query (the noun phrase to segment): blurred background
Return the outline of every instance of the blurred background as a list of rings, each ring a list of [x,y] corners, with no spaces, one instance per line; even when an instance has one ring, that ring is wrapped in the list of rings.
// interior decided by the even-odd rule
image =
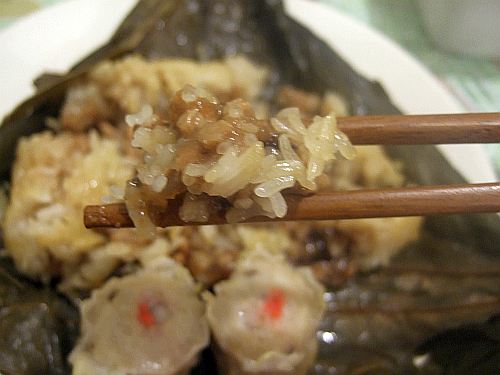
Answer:
[[[466,111],[500,111],[500,20],[500,0],[310,0],[324,3],[344,13],[381,32],[397,43],[434,73],[447,88],[460,102]],[[0,31],[18,18],[35,11],[57,3],[74,0],[0,0]],[[500,145],[486,145],[487,150],[500,171]]]

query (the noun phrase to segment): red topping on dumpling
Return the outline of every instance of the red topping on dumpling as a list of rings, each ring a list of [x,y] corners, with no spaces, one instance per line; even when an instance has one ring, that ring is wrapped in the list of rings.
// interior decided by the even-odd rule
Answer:
[[[140,302],[138,305],[137,312],[137,319],[141,325],[145,327],[145,328],[149,328],[154,325],[156,324],[156,319],[151,306],[149,302],[145,301],[144,302]]]
[[[285,294],[282,290],[278,289],[272,289],[267,295],[264,300],[264,307],[263,305],[265,315],[273,320],[280,319],[282,317],[285,301]]]

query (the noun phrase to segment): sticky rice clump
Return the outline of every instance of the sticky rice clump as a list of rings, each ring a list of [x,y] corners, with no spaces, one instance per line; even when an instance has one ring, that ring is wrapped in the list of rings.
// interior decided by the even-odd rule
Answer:
[[[224,103],[206,90],[187,85],[170,99],[168,120],[164,121],[154,114],[150,106],[145,106],[137,113],[127,117],[128,124],[136,127],[131,145],[144,150],[144,160],[137,168],[137,178],[128,184],[126,196],[130,214],[138,227],[147,225],[147,206],[165,206],[169,199],[183,195],[183,202],[179,211],[180,218],[187,222],[206,222],[214,211],[226,207],[225,215],[228,222],[238,222],[254,216],[283,217],[287,212],[287,205],[282,192],[287,189],[317,190],[319,177],[323,175],[327,167],[339,155],[346,159],[352,159],[355,155],[354,149],[345,134],[337,128],[334,114],[304,119],[297,108],[285,108],[269,120],[257,119],[251,104],[241,98]]]
[[[95,132],[88,135],[53,134],[46,131],[20,141],[17,151],[17,160],[13,171],[9,205],[6,211],[3,225],[5,242],[7,249],[16,249],[10,252],[20,270],[26,274],[48,280],[53,275],[60,273],[62,268],[77,264],[83,255],[106,242],[106,238],[102,233],[87,230],[82,223],[82,212],[85,205],[97,202],[107,193],[110,185],[117,185],[133,175],[133,167],[129,160],[121,155],[117,141],[102,138]]]

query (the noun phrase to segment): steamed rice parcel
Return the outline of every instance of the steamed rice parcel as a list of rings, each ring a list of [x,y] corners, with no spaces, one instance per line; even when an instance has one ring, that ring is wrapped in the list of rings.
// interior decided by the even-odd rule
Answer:
[[[394,254],[419,236],[421,218],[390,218],[254,225],[236,223],[252,216],[282,217],[287,209],[282,193],[306,194],[322,190],[397,187],[406,184],[400,165],[387,157],[383,149],[377,146],[353,147],[343,133],[336,129],[335,117],[349,114],[343,99],[331,91],[321,96],[284,86],[273,104],[263,101],[263,90],[269,78],[267,69],[239,56],[205,63],[178,59],[147,61],[136,55],[116,61],[100,63],[80,82],[69,89],[59,117],[47,120],[52,129],[20,140],[12,176],[10,196],[3,222],[6,249],[20,271],[34,279],[57,283],[60,290],[69,295],[92,293],[92,299],[82,301],[83,321],[90,319],[96,300],[102,310],[115,299],[104,299],[104,290],[116,291],[137,284],[139,304],[152,314],[154,324],[166,324],[163,300],[181,298],[171,305],[197,306],[195,285],[220,291],[225,279],[237,278],[244,264],[261,261],[261,257],[283,269],[283,279],[293,279],[293,272],[300,272],[293,293],[281,279],[262,281],[260,288],[268,291],[252,297],[262,301],[263,315],[251,324],[268,324],[273,327],[274,308],[267,310],[267,302],[274,306],[278,295],[281,308],[283,293],[290,294],[290,305],[302,311],[301,303],[317,297],[299,293],[304,283],[316,285],[305,289],[317,290],[340,283],[356,272],[385,265]],[[89,349],[99,341],[89,324],[84,323],[81,342],[71,358],[76,373],[131,373],[178,373],[193,365],[198,350],[208,344],[208,337],[192,333],[194,350],[190,358],[166,360],[153,350],[141,356],[120,363],[123,353],[104,357]],[[246,353],[252,358],[240,358],[220,347],[231,336],[221,336],[213,313],[210,319],[222,357],[236,373],[300,373],[307,370],[315,351],[310,339],[321,315],[321,306],[302,312],[313,324],[305,328],[295,348],[281,348],[279,343],[263,352]],[[81,219],[84,205],[125,201],[137,229],[86,230]],[[168,208],[168,200],[179,197],[184,199],[178,215],[187,222],[206,222],[214,210],[224,207],[229,225],[155,229],[148,216],[148,207],[152,205]],[[182,275],[183,284],[178,288],[194,298],[186,302],[183,297],[164,296],[160,289],[151,298],[147,280],[163,280],[159,273]],[[269,369],[265,357],[278,358],[283,368]],[[149,324],[139,319],[139,327],[137,335]],[[149,359],[160,367],[143,367]],[[133,311],[134,302],[124,300]],[[206,300],[217,306],[209,295]]]

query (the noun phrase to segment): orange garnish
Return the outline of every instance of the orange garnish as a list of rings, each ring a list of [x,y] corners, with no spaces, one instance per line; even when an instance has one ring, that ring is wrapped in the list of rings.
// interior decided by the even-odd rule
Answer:
[[[147,302],[141,302],[138,304],[137,315],[137,319],[145,328],[149,328],[154,325],[156,324],[156,319],[151,308],[150,304]]]
[[[263,307],[266,315],[273,320],[276,320],[282,317],[285,301],[285,294],[282,290],[278,289],[273,289],[275,290],[271,290],[265,298]]]

